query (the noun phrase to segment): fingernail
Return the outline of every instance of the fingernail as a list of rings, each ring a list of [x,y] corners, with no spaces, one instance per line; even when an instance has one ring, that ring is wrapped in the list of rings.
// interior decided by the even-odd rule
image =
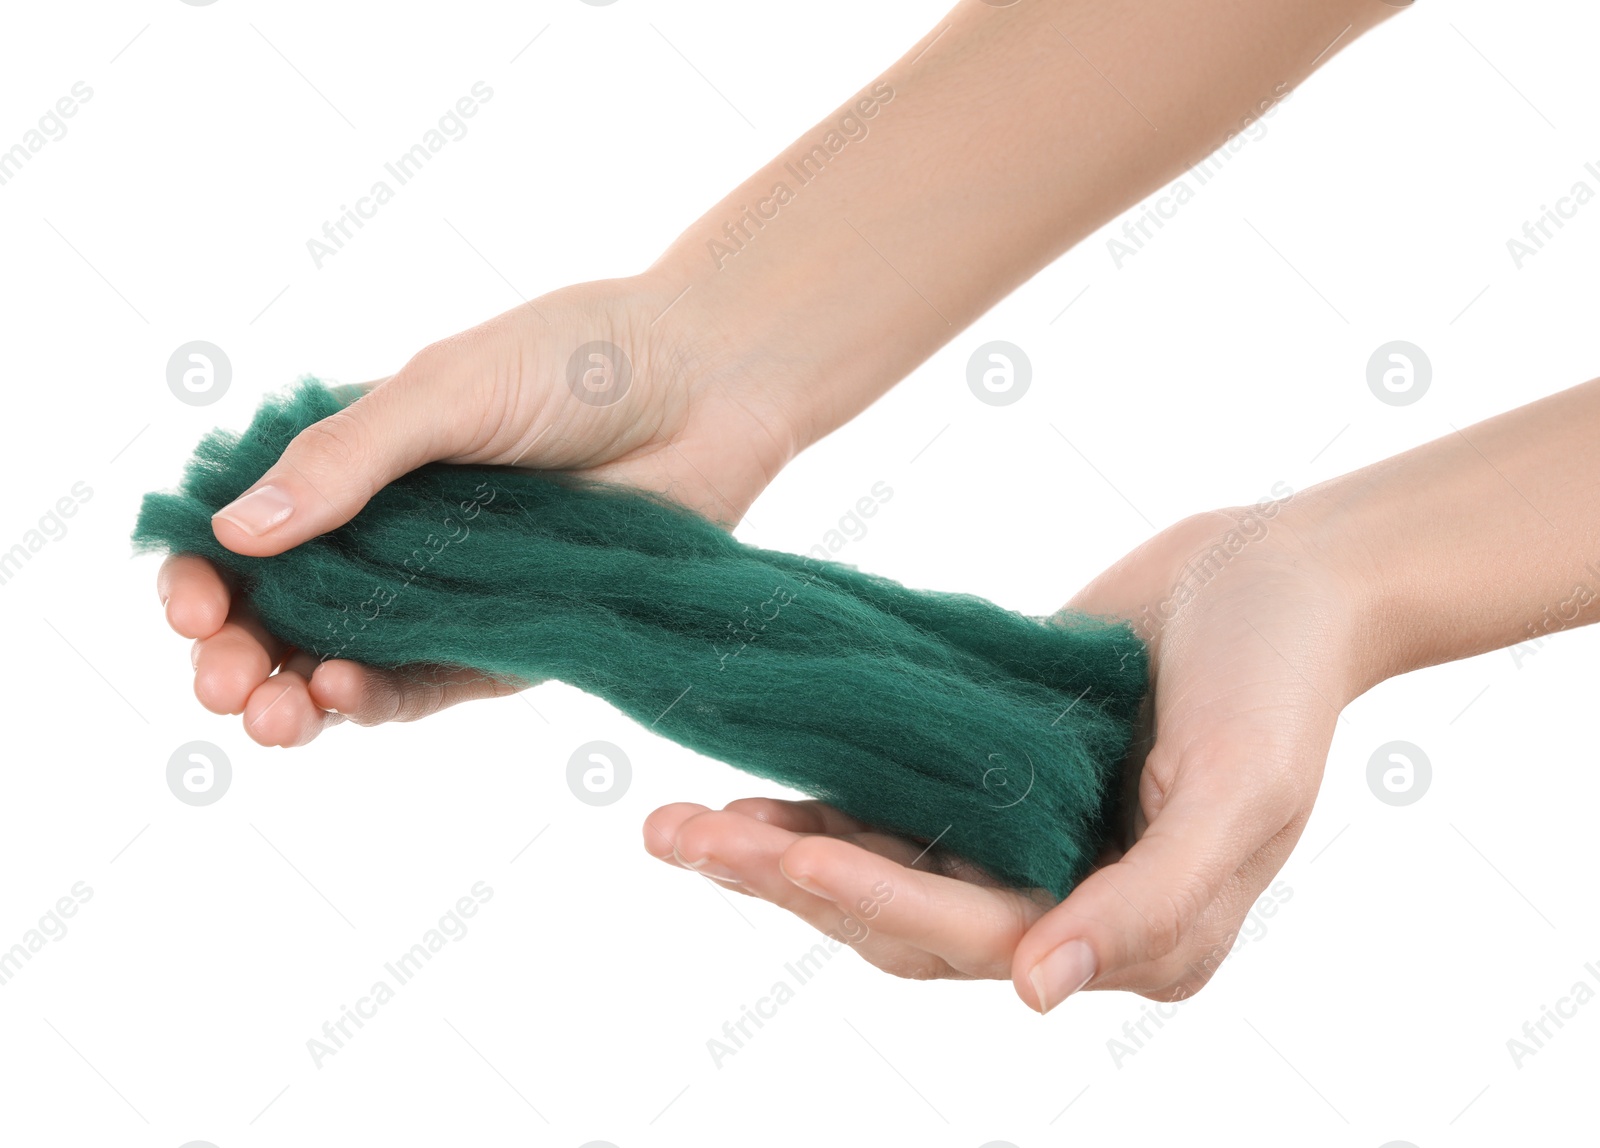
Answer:
[[[1085,940],[1077,939],[1060,945],[1035,964],[1027,975],[1037,995],[1041,1014],[1046,1013],[1085,985],[1096,973],[1096,962],[1093,950]]]
[[[683,863],[693,870],[704,875],[725,883],[736,884],[742,883],[741,879],[730,869],[712,857],[705,857],[693,862],[683,858]]]
[[[275,486],[267,485],[246,494],[221,509],[212,517],[226,520],[252,536],[259,536],[279,525],[290,517],[295,509],[292,502],[285,493]]]
[[[780,860],[779,866],[780,871],[792,884],[813,895],[828,900],[836,900],[835,895],[817,884],[810,878],[797,876],[788,872]]]

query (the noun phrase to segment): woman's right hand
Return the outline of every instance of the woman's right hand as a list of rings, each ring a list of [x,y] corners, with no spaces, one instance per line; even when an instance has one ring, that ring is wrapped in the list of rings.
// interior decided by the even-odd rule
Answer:
[[[271,556],[345,523],[384,485],[427,462],[440,461],[560,470],[655,491],[731,527],[798,448],[779,388],[746,386],[733,346],[709,316],[677,301],[673,288],[646,277],[584,284],[558,290],[418,352],[396,375],[369,386],[351,406],[301,432],[260,480],[212,520],[217,540],[242,555]],[[214,713],[242,714],[247,734],[262,745],[296,746],[345,718],[364,724],[416,719],[460,701],[505,694],[510,687],[462,668],[434,667],[382,670],[292,649],[269,633],[209,561],[183,553],[164,562],[157,580],[168,623],[192,640],[196,696]]]
[[[1170,526],[1103,573],[1062,608],[1076,613],[1127,618],[1148,642],[1150,654],[1149,742],[1130,752],[1125,822],[1096,867],[1061,903],[1044,890],[1009,888],[962,856],[865,824],[821,802],[750,798],[716,810],[684,801],[659,808],[645,822],[644,845],[652,855],[789,910],[891,974],[916,979],[1010,979],[1023,1003],[1043,1013],[1083,988],[1130,990],[1162,1002],[1182,999],[1202,988],[1235,943],[1247,914],[1284,863],[1311,814],[1340,708],[1371,683],[1356,623],[1371,601],[1374,583],[1359,537],[1331,545],[1325,510],[1303,515],[1310,494],[1195,516]]]

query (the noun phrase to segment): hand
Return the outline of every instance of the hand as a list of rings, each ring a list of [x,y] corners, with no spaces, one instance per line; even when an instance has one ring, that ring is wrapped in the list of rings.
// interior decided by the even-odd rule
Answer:
[[[393,377],[368,386],[353,405],[299,434],[268,473],[212,521],[218,541],[242,555],[273,555],[347,522],[385,484],[430,460],[559,469],[661,492],[723,524],[733,524],[795,451],[781,380],[766,379],[760,394],[742,382],[749,375],[734,366],[733,343],[688,301],[674,306],[673,289],[642,278],[580,285],[552,293],[421,351]],[[508,693],[511,687],[460,668],[424,667],[387,671],[291,649],[268,633],[210,563],[194,555],[173,555],[161,567],[157,586],[172,629],[195,640],[192,654],[197,698],[212,712],[243,714],[246,732],[261,744],[293,747],[345,718],[363,724],[416,719],[460,701]],[[625,390],[617,366],[593,359],[595,392],[569,384],[569,363],[583,343],[613,343],[629,371]]]
[[[865,959],[896,976],[1010,979],[1022,1001],[1043,1013],[1080,988],[1130,990],[1158,1000],[1182,999],[1204,985],[1229,950],[1249,909],[1288,856],[1311,813],[1339,709],[1364,688],[1351,653],[1356,583],[1295,519],[1292,500],[1190,518],[1161,533],[1100,576],[1067,605],[1073,610],[1133,618],[1152,647],[1148,750],[1131,755],[1129,780],[1137,785],[1122,840],[1109,849],[1101,866],[1058,904],[1045,891],[1007,889],[969,863],[911,840],[879,832],[821,803],[757,799],[734,802],[719,812],[688,803],[664,806],[645,821],[644,844],[651,854],[788,909],[824,932],[847,936]]]
[[[1105,21],[1092,3],[1008,8],[962,5],[902,61],[836,109],[692,224],[643,276],[563,289],[426,349],[349,410],[308,430],[253,491],[272,490],[216,522],[218,540],[246,555],[274,554],[347,521],[385,482],[428,461],[499,463],[571,470],[663,492],[730,524],[797,450],[839,427],[1045,264],[1267,111],[1332,48],[1307,61],[1307,44],[1347,44],[1394,9],[1355,1],[1293,6],[1255,0],[1224,12],[1163,0],[1160,15]],[[163,567],[158,584],[172,628],[195,640],[196,695],[214,712],[243,713],[248,734],[265,745],[300,745],[345,716],[362,723],[409,719],[505,688],[471,673],[434,667],[389,674],[288,649],[271,639],[208,563],[178,555]],[[576,402],[565,380],[568,359],[582,343],[604,339],[622,348],[633,367],[633,392],[612,408]],[[1094,70],[1062,65],[1064,27],[1091,36],[1096,57],[1157,100],[1147,107],[1166,130],[1149,135]],[[1004,211],[987,210],[972,194],[973,172],[1014,169],[1020,156],[1028,177],[1013,182]],[[1071,105],[1075,115],[1031,121],[1028,108]],[[801,177],[822,158],[829,178]],[[949,163],[950,140],[961,140],[962,163]]]

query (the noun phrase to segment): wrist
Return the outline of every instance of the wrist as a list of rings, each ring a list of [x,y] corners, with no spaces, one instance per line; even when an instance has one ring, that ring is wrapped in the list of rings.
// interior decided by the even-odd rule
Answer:
[[[704,406],[741,409],[754,418],[772,441],[770,451],[775,470],[855,415],[915,365],[914,360],[898,368],[884,361],[880,348],[863,348],[851,325],[832,321],[817,301],[831,294],[815,261],[801,251],[764,265],[718,268],[711,263],[693,228],[634,281],[650,342],[691,401]],[[847,292],[834,288],[832,295],[841,305],[849,305]]]
[[[663,259],[644,271],[618,282],[629,348],[655,395],[656,417],[664,435],[681,444],[715,445],[712,455],[739,457],[739,475],[725,493],[743,508],[811,441],[796,425],[796,405],[777,375],[781,357],[746,318],[742,308],[709,306],[704,292],[673,263]]]
[[[1380,506],[1385,494],[1357,472],[1318,485],[1296,495],[1284,518],[1326,577],[1340,606],[1344,631],[1337,644],[1343,652],[1339,675],[1341,708],[1385,680],[1429,663],[1418,654],[1422,618],[1406,616],[1399,587],[1406,573],[1401,553],[1387,541],[1396,517]]]

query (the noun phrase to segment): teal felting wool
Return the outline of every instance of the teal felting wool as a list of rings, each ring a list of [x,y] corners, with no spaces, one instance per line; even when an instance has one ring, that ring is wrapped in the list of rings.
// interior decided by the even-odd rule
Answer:
[[[1090,868],[1111,827],[1119,771],[1147,683],[1146,647],[1125,623],[1080,616],[1044,620],[1012,613],[976,596],[913,590],[845,564],[747,546],[702,517],[653,495],[552,474],[483,466],[427,465],[382,489],[350,524],[273,558],[242,557],[216,543],[209,518],[260,478],[298,432],[344,405],[327,387],[310,379],[264,403],[243,435],[215,430],[201,441],[177,491],[146,495],[133,536],[136,549],[196,553],[227,571],[274,635],[305,651],[385,667],[421,664],[464,666],[514,681],[559,679],[605,699],[648,728],[698,751],[814,796],[874,825],[947,847],[1012,885],[1065,894]]]

